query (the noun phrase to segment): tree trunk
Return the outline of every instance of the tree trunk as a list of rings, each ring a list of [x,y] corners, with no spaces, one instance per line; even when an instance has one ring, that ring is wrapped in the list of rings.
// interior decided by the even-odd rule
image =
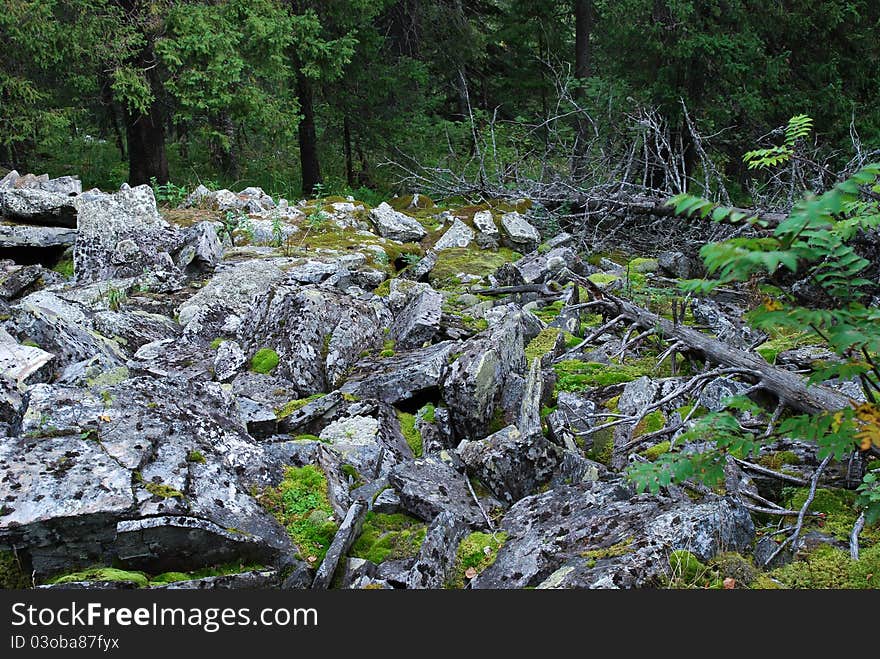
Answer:
[[[216,167],[224,174],[231,179],[237,179],[239,175],[239,161],[236,149],[236,143],[235,126],[228,112],[222,112],[219,116],[214,118],[212,122],[215,129],[222,137],[214,137],[211,146],[212,158]]]
[[[322,184],[322,179],[317,149],[317,140],[313,102],[313,91],[311,83],[302,72],[297,71],[297,91],[301,110],[303,117],[298,126],[298,133],[302,179],[302,192],[304,196],[314,195],[316,185]]]
[[[350,121],[347,112],[343,118],[343,146],[345,163],[346,177],[347,183],[350,188],[354,188],[356,185],[353,163],[352,152],[352,143]]]
[[[575,65],[574,74],[580,84],[591,75],[592,58],[591,37],[594,16],[592,0],[574,0],[575,26]],[[577,117],[577,141],[572,161],[572,174],[577,179],[583,176],[586,168],[587,146],[589,139],[590,124],[587,117],[583,116],[579,113]],[[577,86],[574,98],[579,101],[584,98],[583,90]]]
[[[165,145],[165,133],[158,101],[154,101],[148,114],[126,112],[126,131],[129,160],[129,184],[133,186],[150,183],[153,178],[160,184],[167,183],[169,179],[169,171]]]

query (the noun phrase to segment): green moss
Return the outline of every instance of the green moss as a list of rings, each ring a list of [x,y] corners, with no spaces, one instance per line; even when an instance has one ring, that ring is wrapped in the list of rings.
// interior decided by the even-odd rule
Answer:
[[[793,451],[779,451],[761,455],[757,461],[759,465],[779,471],[784,465],[796,465],[801,463],[800,459]]]
[[[143,482],[143,487],[152,495],[162,498],[184,498],[184,494],[178,490],[170,486],[161,483],[149,482]]]
[[[120,383],[129,378],[130,373],[127,367],[121,366],[106,370],[92,377],[86,379],[87,385],[91,388],[103,388],[112,387]]]
[[[429,276],[431,284],[436,288],[443,288],[454,287],[460,284],[459,273],[483,277],[493,273],[500,267],[506,263],[515,261],[521,258],[520,254],[506,248],[500,248],[496,251],[490,250],[482,250],[476,247],[450,248],[439,252],[436,264]]]
[[[325,396],[326,394],[321,393],[308,396],[309,397],[289,401],[282,406],[275,409],[276,418],[281,419],[285,418],[304,407],[308,404]]]
[[[386,297],[390,294],[390,290],[391,284],[392,279],[389,278],[382,282],[379,286],[374,289],[374,294],[382,297]]]
[[[250,370],[257,373],[264,374],[269,374],[276,368],[279,362],[279,356],[276,351],[270,348],[262,348],[255,353],[251,359]]]
[[[541,330],[537,336],[529,342],[525,349],[525,355],[529,365],[535,358],[540,359],[552,351],[554,348],[561,330],[557,328],[548,327]]]
[[[602,547],[595,549],[585,551],[581,553],[582,557],[589,559],[589,566],[593,568],[598,560],[610,558],[614,558],[622,556],[632,552],[634,539],[631,537],[607,547]]]
[[[587,452],[586,457],[610,467],[614,447],[613,428],[607,428],[593,433],[590,436],[592,440],[592,446]],[[578,438],[576,441],[579,446],[583,446],[584,439]]]
[[[652,361],[647,359],[644,363],[620,364],[603,364],[596,362],[585,362],[578,360],[566,360],[553,365],[557,375],[556,391],[580,392],[591,388],[624,383],[634,380],[644,375],[657,375],[656,365],[652,368]]]
[[[412,557],[417,554],[424,540],[427,527],[423,522],[404,514],[385,514],[370,512],[366,515],[361,533],[350,550],[350,556],[365,559],[377,564],[387,561]]]
[[[285,528],[304,559],[315,565],[321,562],[338,528],[333,516],[333,510],[329,500],[327,480],[323,472],[312,464],[298,468],[290,467],[286,469],[284,477],[279,486],[265,490],[259,499],[264,506]]]
[[[534,310],[531,312],[545,323],[549,323],[557,318],[563,307],[563,300],[558,300],[550,304]]]
[[[383,342],[383,349],[379,353],[379,357],[383,358],[387,358],[392,357],[396,354],[395,350],[396,346],[395,341],[390,339]]]
[[[754,565],[751,559],[735,552],[722,552],[708,561],[708,567],[716,572],[721,579],[728,578],[733,578],[738,586],[744,586],[752,584],[759,576],[761,573]]]
[[[213,350],[217,350],[219,347],[226,339],[222,337],[218,337],[214,339],[213,339],[210,344],[210,348]]]
[[[636,258],[629,261],[628,268],[631,273],[652,273],[657,271],[659,267],[657,259],[651,258]]]
[[[35,341],[29,338],[27,338],[21,341],[21,345],[29,347],[40,348],[39,344],[35,342]]]
[[[495,408],[492,418],[489,423],[488,430],[490,434],[496,433],[504,428],[508,425],[504,411],[500,406]]]
[[[671,585],[676,587],[707,586],[713,581],[717,580],[717,576],[692,553],[685,550],[674,550],[669,557],[669,565],[671,572]]]
[[[50,268],[55,272],[69,279],[73,277],[74,273],[74,263],[72,258],[60,260],[54,267]]]
[[[642,418],[633,430],[633,437],[638,437],[662,430],[665,426],[667,420],[662,411],[656,410]]]
[[[756,578],[750,585],[750,589],[761,590],[768,590],[783,589],[786,587],[781,584],[768,575],[766,574],[759,574]]]
[[[340,468],[343,474],[351,480],[353,487],[357,487],[365,483],[365,481],[354,466],[349,464],[342,464]]]
[[[655,461],[659,456],[668,452],[670,448],[670,441],[665,441],[657,444],[644,450],[642,453],[648,460]]]
[[[807,526],[821,525],[820,530],[842,541],[848,541],[849,535],[858,516],[859,512],[855,505],[855,492],[841,489],[823,488],[818,488],[810,508],[811,511],[823,513],[825,518],[808,518]],[[793,510],[800,510],[808,495],[809,488],[785,488],[783,492],[784,496],[784,505]],[[868,544],[880,542],[880,522],[870,525],[866,525],[860,537],[863,544]]]
[[[142,572],[130,571],[108,567],[96,567],[85,570],[66,574],[53,579],[48,583],[55,584],[61,584],[84,581],[127,582],[135,583],[138,587],[146,587],[149,582],[147,575]]]
[[[301,434],[294,437],[294,441],[322,441],[319,437],[313,434]]]
[[[784,587],[799,589],[880,589],[880,544],[861,551],[859,561],[852,561],[847,551],[823,544],[819,546],[805,557],[770,572],[770,576],[782,583]]]
[[[427,403],[426,405],[421,408],[417,416],[418,416],[426,422],[429,423],[435,423],[435,405],[431,403]]]
[[[192,578],[190,574],[185,572],[166,572],[150,578],[150,583],[160,585],[177,582],[191,580]]]
[[[816,345],[821,343],[820,339],[814,335],[808,333],[795,331],[787,329],[772,332],[770,340],[766,341],[756,348],[756,352],[762,356],[768,363],[774,364],[779,353],[789,350],[811,345]]]
[[[400,424],[401,432],[406,440],[415,457],[421,457],[423,453],[423,444],[421,435],[416,425],[416,416],[397,410],[396,413]]]
[[[593,273],[587,277],[590,281],[601,288],[604,288],[609,285],[620,280],[620,276],[609,273],[600,272],[598,273]]]
[[[193,450],[188,453],[187,458],[188,462],[203,464],[206,462],[205,456],[199,450]]]
[[[26,589],[31,587],[30,581],[14,552],[8,551],[0,551],[0,589]]]
[[[452,588],[463,588],[469,578],[466,573],[472,569],[477,575],[495,562],[499,550],[507,538],[507,532],[498,532],[494,534],[475,532],[465,537],[459,545],[456,554],[456,559],[452,575],[446,586]]]
[[[583,340],[582,338],[569,333],[570,332],[564,332],[565,340],[565,345],[566,349],[571,349],[577,347]]]

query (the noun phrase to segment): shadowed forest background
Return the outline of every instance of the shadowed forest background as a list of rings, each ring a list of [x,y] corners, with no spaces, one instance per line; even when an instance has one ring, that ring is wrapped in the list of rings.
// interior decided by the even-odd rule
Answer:
[[[492,187],[527,194],[530,182],[564,181],[569,189],[589,188],[628,176],[645,188],[678,194],[683,186],[713,196],[721,181],[735,204],[753,204],[756,189],[740,156],[754,146],[772,144],[789,117],[803,113],[815,119],[815,145],[806,155],[820,173],[840,170],[852,156],[853,148],[880,142],[879,5],[869,0],[762,2],[742,0],[674,1],[394,0],[220,0],[3,0],[0,16],[0,166],[12,170],[81,175],[85,186],[115,189],[123,182],[229,187],[260,186],[273,195],[306,196],[320,183],[322,192],[386,195],[418,186],[439,196],[484,197]],[[639,175],[624,171],[635,153]],[[669,161],[676,161],[677,182],[670,181]]]

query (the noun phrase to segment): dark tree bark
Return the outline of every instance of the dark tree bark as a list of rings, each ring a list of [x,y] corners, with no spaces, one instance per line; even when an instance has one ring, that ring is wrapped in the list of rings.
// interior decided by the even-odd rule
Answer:
[[[313,101],[313,90],[310,80],[301,72],[297,72],[297,90],[302,118],[298,127],[298,133],[302,179],[302,189],[303,195],[314,195],[315,186],[322,183],[322,179],[317,148],[317,139]]]
[[[592,0],[574,0],[575,26],[575,65],[574,74],[580,83],[591,76],[592,60],[591,33],[593,28],[594,14]],[[589,138],[590,125],[587,118],[578,114],[577,119],[577,145],[572,161],[572,173],[575,178],[579,178],[584,172],[586,165],[586,151]],[[577,88],[575,95],[576,101],[585,98],[582,89]]]
[[[219,116],[214,118],[212,122],[215,130],[224,137],[225,141],[219,137],[212,140],[211,149],[212,156],[215,166],[228,177],[234,179],[238,179],[240,168],[236,145],[236,134],[234,122],[228,112],[222,112]]]
[[[352,148],[352,142],[350,122],[347,112],[343,118],[343,147],[345,163],[346,177],[348,186],[353,188],[356,184],[353,165]]]

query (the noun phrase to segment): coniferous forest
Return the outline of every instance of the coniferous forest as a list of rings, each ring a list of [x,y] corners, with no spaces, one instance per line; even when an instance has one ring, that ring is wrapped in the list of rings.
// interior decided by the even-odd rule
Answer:
[[[871,0],[548,0],[0,0],[0,584],[3,588],[278,589],[843,589],[880,588],[880,4]]]

